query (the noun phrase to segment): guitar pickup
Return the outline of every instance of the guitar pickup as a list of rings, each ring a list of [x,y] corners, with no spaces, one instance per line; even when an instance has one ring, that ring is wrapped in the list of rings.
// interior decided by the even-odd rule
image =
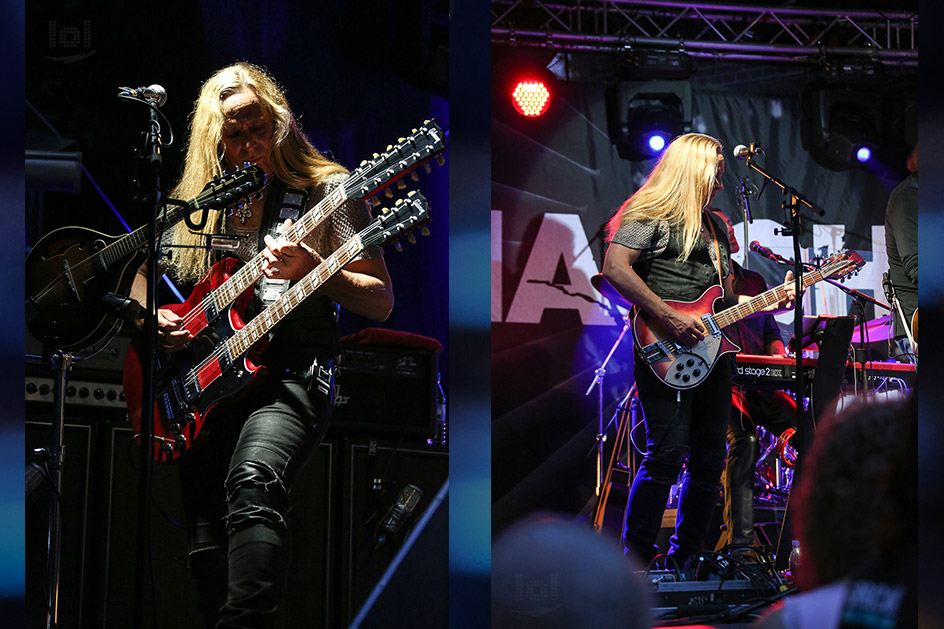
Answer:
[[[703,314],[701,318],[705,326],[708,331],[712,336],[717,337],[721,336],[721,330],[711,313]]]

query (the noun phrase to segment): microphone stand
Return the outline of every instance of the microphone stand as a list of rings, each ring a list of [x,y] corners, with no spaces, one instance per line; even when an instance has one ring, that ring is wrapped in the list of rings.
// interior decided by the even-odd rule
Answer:
[[[160,235],[158,231],[161,200],[159,169],[162,163],[162,145],[160,124],[157,117],[157,106],[151,102],[148,107],[149,115],[147,131],[143,134],[144,142],[143,150],[138,153],[138,180],[143,188],[138,197],[140,204],[149,210],[151,218],[150,237],[147,252],[147,295],[144,328],[145,350],[142,362],[142,416],[139,446],[140,469],[138,495],[137,550],[135,560],[135,578],[133,616],[133,627],[143,627],[144,603],[150,553],[149,543],[150,503],[153,470],[154,396],[154,383],[158,348],[157,305],[157,292],[159,277],[159,251]]]
[[[768,173],[754,162],[754,153],[750,153],[746,162],[747,166],[781,189],[785,199],[781,206],[790,210],[791,224],[789,228],[780,230],[780,234],[792,236],[794,255],[793,267],[795,295],[794,318],[794,331],[802,337],[803,325],[802,298],[802,282],[803,264],[801,260],[799,239],[802,232],[800,206],[804,205],[818,215],[823,216],[825,212],[813,204],[798,191],[788,185],[779,178]],[[813,426],[805,407],[805,375],[803,369],[802,348],[795,355],[796,390],[797,400],[796,408],[797,418],[797,458],[793,482],[796,482],[801,469],[801,463],[812,441]],[[788,513],[785,512],[777,553],[777,567],[786,567],[788,530]],[[787,511],[789,511],[789,497]]]
[[[605,442],[603,390],[602,384],[606,371],[606,366],[614,354],[630,326],[629,313],[624,316],[624,324],[623,328],[608,354],[599,368],[595,370],[595,376],[585,395],[590,395],[594,388],[598,387],[598,433],[596,437],[596,447],[597,451],[596,464],[596,478],[595,495],[601,496],[604,481],[603,462],[603,447]]]
[[[753,192],[743,178],[740,178],[738,187],[736,189],[739,195],[737,198],[737,205],[742,208],[744,237],[743,241],[745,245],[750,242],[749,237],[749,230],[748,226],[752,221],[752,215],[749,204],[749,196],[753,196]],[[745,270],[749,269],[749,256],[746,250],[743,260],[743,267]]]

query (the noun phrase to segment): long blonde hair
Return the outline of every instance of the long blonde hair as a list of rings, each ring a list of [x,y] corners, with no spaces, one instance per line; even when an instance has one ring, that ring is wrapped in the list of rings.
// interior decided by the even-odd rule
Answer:
[[[676,137],[666,149],[641,188],[624,202],[607,224],[607,239],[611,240],[618,229],[625,223],[646,220],[666,220],[673,229],[681,228],[681,249],[680,260],[687,260],[699,237],[702,210],[710,201],[713,188],[719,175],[719,156],[722,146],[720,141],[708,135],[691,133]]]
[[[190,132],[182,177],[172,192],[174,198],[186,200],[195,197],[214,176],[224,172],[222,139],[223,115],[222,100],[246,87],[253,90],[272,116],[274,127],[269,176],[278,178],[293,187],[304,188],[316,185],[332,174],[348,172],[343,166],[327,158],[312,145],[300,128],[279,85],[264,69],[245,62],[239,62],[215,72],[203,85],[190,117]],[[173,232],[173,243],[190,247],[175,248],[170,266],[174,274],[183,281],[197,281],[211,264],[210,252],[203,248],[205,234],[220,230],[223,223],[223,211],[211,210],[202,234],[193,234],[184,222],[178,223]]]

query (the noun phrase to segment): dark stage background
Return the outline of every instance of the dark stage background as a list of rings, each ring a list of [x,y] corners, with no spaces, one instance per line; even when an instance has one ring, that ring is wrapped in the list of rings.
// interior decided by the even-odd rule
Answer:
[[[595,445],[599,415],[597,391],[584,395],[623,327],[622,313],[593,289],[588,279],[601,268],[605,250],[601,228],[620,204],[642,184],[655,161],[632,162],[620,158],[607,133],[606,88],[615,82],[620,58],[593,53],[540,51],[493,45],[492,144],[492,500],[493,536],[530,511],[546,510],[577,514],[594,499]],[[741,177],[756,185],[761,195],[750,202],[754,220],[746,242],[757,240],[788,258],[793,258],[792,240],[774,233],[790,217],[781,209],[781,192],[732,156],[734,145],[758,142],[767,153],[757,162],[826,210],[822,218],[805,213],[807,232],[801,240],[803,259],[854,248],[869,262],[860,274],[845,284],[884,301],[880,279],[887,268],[883,222],[888,194],[906,174],[904,157],[917,140],[917,68],[902,69],[879,76],[833,76],[806,65],[727,61],[720,55],[711,60],[697,59],[689,76],[648,74],[631,77],[644,93],[653,81],[674,79],[689,84],[692,93],[691,130],[717,136],[724,144],[727,169],[715,205],[732,218],[742,251],[734,257],[744,264],[745,236],[735,191]],[[801,120],[809,113],[809,93],[816,87],[852,88],[880,109],[885,133],[879,164],[869,169],[830,170],[814,160],[801,143]],[[510,107],[506,78],[527,62],[548,65],[552,69],[550,110],[538,119],[525,119]],[[631,333],[627,334],[605,370],[602,417],[608,423],[633,382]],[[845,293],[822,284],[806,292],[804,314],[855,314]],[[748,266],[763,273],[770,285],[781,284],[785,269],[751,252]],[[778,317],[786,341],[792,333],[793,313]],[[884,315],[867,307],[867,319]],[[616,425],[607,432],[612,443]]]
[[[311,3],[288,0],[253,4],[216,1],[118,4],[88,0],[68,3],[34,2],[26,7],[25,149],[82,152],[81,191],[74,193],[26,188],[26,252],[43,235],[60,226],[78,225],[118,236],[147,222],[148,215],[133,205],[134,153],[147,118],[146,107],[116,99],[117,87],[161,84],[169,96],[161,111],[170,123],[162,122],[165,143],[172,127],[175,143],[165,149],[160,181],[164,190],[171,188],[179,175],[188,131],[188,118],[201,83],[218,69],[241,59],[266,67],[284,88],[297,119],[315,146],[351,170],[433,117],[449,133],[447,3],[442,1],[354,2],[336,1]],[[431,175],[419,169],[419,182],[404,178],[406,190],[395,190],[392,200],[380,195],[382,205],[389,206],[412,190],[420,190],[430,203],[430,236],[410,245],[404,242],[402,254],[389,247],[384,252],[397,300],[389,320],[379,323],[341,311],[341,335],[366,327],[381,327],[435,338],[446,346],[437,359],[444,389],[449,390],[448,308],[449,152],[444,167],[433,165]],[[175,295],[162,283],[160,303],[177,302]],[[432,499],[443,478],[424,490],[424,499]],[[183,537],[177,536],[175,554],[185,553]],[[133,544],[121,554],[132,562]],[[434,549],[445,565],[446,548]],[[171,593],[190,583],[169,584]],[[133,507],[136,495],[120,496]],[[158,604],[172,603],[164,597],[157,591]],[[37,345],[27,337],[27,351]],[[329,542],[342,539],[339,530]],[[93,610],[85,618],[100,618]]]

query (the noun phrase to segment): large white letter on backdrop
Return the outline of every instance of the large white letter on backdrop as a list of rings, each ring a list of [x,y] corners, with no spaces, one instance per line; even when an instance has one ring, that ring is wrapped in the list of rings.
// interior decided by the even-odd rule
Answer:
[[[599,268],[594,259],[579,216],[572,214],[548,213],[544,215],[505,321],[512,323],[539,323],[545,309],[577,309],[584,325],[613,325],[613,318],[608,315],[599,302],[604,300],[590,284],[590,277],[597,273]],[[552,283],[561,260],[568,276],[568,284]]]

